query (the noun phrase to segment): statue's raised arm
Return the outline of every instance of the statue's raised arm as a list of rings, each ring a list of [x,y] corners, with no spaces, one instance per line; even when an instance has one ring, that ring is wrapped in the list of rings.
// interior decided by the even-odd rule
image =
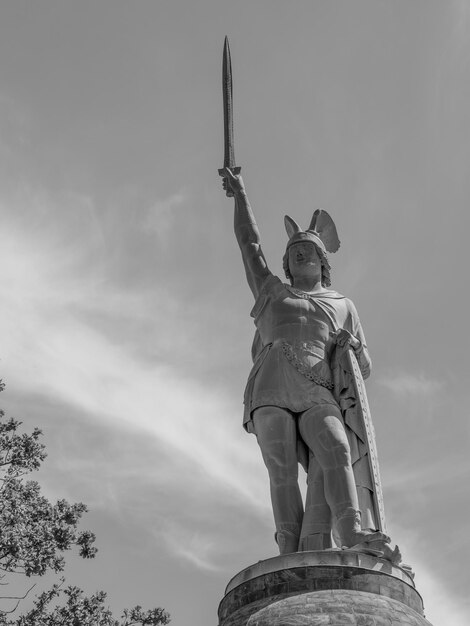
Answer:
[[[260,237],[258,228],[249,202],[241,175],[234,175],[230,168],[225,168],[226,177],[223,178],[223,187],[229,196],[233,195],[235,201],[234,214],[234,228],[236,237],[241,250],[244,265],[249,285],[255,297],[257,299],[262,285],[270,274],[264,255],[261,248]]]

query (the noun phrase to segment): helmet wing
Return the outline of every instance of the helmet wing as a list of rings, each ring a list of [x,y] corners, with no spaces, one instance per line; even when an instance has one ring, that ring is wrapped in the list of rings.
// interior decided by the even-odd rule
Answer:
[[[284,222],[288,237],[290,239],[296,234],[300,232],[302,232],[302,230],[298,224],[293,219],[286,215],[284,218]]]
[[[333,253],[339,249],[340,243],[335,224],[328,212],[323,209],[317,209],[314,213],[309,227],[307,231],[317,233],[320,238],[323,242],[327,251]]]

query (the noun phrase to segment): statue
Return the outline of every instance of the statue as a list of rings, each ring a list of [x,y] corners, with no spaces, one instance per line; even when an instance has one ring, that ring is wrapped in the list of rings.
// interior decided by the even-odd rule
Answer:
[[[284,217],[288,239],[283,261],[284,271],[289,282],[285,283],[271,273],[262,251],[258,229],[233,152],[232,97],[230,54],[226,39],[224,51],[224,99],[225,149],[224,168],[219,170],[226,195],[235,199],[235,234],[240,247],[248,283],[255,299],[252,315],[256,328],[252,351],[254,364],[249,376],[245,392],[244,428],[256,436],[268,472],[275,525],[275,538],[281,554],[309,550],[322,550],[334,547],[370,552],[398,563],[401,557],[397,546],[392,548],[386,532],[374,437],[362,379],[369,375],[371,362],[356,308],[349,299],[330,289],[330,265],[326,254],[338,251],[340,243],[334,222],[325,210],[315,210],[309,228],[304,232],[291,217]],[[301,462],[307,473],[307,494],[304,508],[298,483],[298,466]]]

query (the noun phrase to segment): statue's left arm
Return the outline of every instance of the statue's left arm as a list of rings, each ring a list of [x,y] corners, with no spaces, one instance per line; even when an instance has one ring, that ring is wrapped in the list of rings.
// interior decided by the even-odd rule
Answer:
[[[355,336],[358,340],[359,344],[353,347],[355,352],[356,357],[362,373],[363,379],[365,379],[369,377],[371,369],[371,360],[367,346],[362,328],[358,318],[358,327]]]
[[[347,328],[340,329],[336,336],[336,343],[340,346],[349,345],[353,348],[360,367],[363,378],[365,379],[369,377],[371,369],[371,361],[364,334],[356,308],[352,302],[348,300],[348,305],[349,313],[347,323]]]

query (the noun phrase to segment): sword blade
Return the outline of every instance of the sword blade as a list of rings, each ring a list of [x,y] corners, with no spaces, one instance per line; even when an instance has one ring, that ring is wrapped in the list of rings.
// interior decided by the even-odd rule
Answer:
[[[238,174],[241,170],[235,164],[234,146],[233,125],[233,97],[232,74],[231,57],[228,37],[225,37],[223,54],[222,75],[223,108],[224,130],[224,168],[228,167],[232,170],[234,174]],[[218,171],[221,176],[224,176],[223,169]]]
[[[228,37],[225,38],[223,54],[222,75],[223,106],[224,118],[224,167],[231,167],[235,166],[233,127],[233,91],[232,74],[231,57]]]

